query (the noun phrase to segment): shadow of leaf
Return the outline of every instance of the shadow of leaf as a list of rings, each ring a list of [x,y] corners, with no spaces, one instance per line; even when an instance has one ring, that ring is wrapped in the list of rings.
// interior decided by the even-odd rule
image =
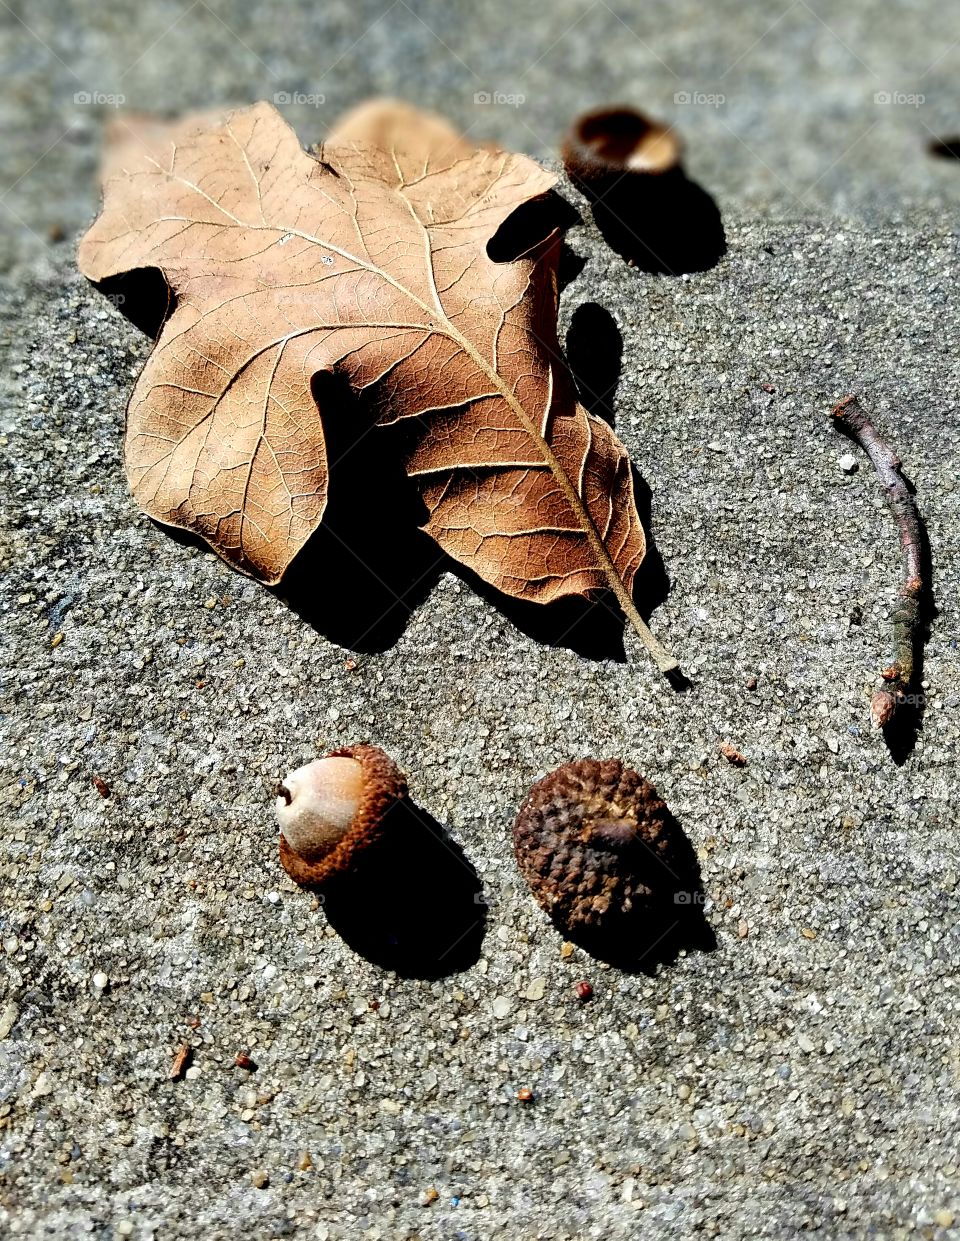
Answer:
[[[331,640],[358,652],[386,650],[400,638],[414,609],[428,596],[446,565],[446,556],[419,527],[427,519],[424,504],[404,472],[396,429],[373,426],[342,377],[322,371],[314,380],[315,395],[322,414],[330,472],[329,499],[321,524],[289,568],[277,592],[308,623]]]

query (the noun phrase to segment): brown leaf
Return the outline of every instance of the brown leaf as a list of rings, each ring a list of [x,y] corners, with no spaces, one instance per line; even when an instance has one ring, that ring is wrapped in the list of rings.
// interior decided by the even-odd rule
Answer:
[[[324,419],[356,417],[356,409],[318,408],[311,383],[322,371],[340,374],[382,425],[400,424],[406,433],[406,468],[429,509],[428,532],[448,553],[510,596],[541,602],[610,587],[665,671],[676,664],[647,633],[629,594],[645,549],[626,452],[607,424],[579,407],[556,341],[556,271],[561,231],[555,227],[511,263],[491,260],[486,245],[525,205],[543,199],[556,178],[523,155],[470,149],[458,138],[448,156],[436,154],[451,132],[432,124],[421,141],[401,138],[417,129],[408,118],[388,149],[345,141],[308,154],[274,108],[262,102],[217,122],[145,129],[139,157],[129,149],[105,188],[103,211],[80,244],[79,267],[95,283],[143,269],[160,269],[172,292],[173,308],[131,396],[127,412],[126,467],[136,499],[154,519],[200,533],[231,565],[274,584],[323,518],[331,466],[325,448]]]
[[[229,113],[225,108],[194,111],[175,122],[156,114],[127,109],[119,110],[105,122],[99,173],[103,182],[134,167],[148,153],[156,154],[162,151],[174,128],[179,132],[186,133],[221,123]]]
[[[326,138],[326,145],[360,144],[376,146],[386,151],[401,147],[407,159],[416,158],[433,162],[449,162],[451,157],[470,157],[477,148],[441,115],[416,108],[404,101],[390,98],[374,98],[361,103],[340,117]]]

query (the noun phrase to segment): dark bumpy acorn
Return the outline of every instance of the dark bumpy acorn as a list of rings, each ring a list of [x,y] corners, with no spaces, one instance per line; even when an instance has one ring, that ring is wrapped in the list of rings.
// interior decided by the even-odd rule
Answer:
[[[513,829],[517,863],[538,902],[561,926],[573,932],[604,931],[659,901],[671,900],[675,878],[672,863],[676,845],[667,808],[649,781],[617,760],[584,759],[564,765],[534,784],[520,809]]]
[[[378,840],[386,828],[390,810],[407,795],[406,777],[382,749],[363,744],[341,748],[292,772],[279,786],[276,809],[280,830],[279,852],[282,865],[297,883],[316,886],[354,870],[365,849]]]

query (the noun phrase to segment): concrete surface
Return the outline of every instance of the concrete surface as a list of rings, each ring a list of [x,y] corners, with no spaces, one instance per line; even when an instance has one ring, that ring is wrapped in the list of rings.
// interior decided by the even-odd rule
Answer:
[[[401,1237],[950,1236],[960,1231],[957,766],[960,737],[958,417],[957,170],[923,154],[924,130],[955,129],[956,50],[945,10],[933,5],[849,6],[836,21],[811,6],[558,6],[546,24],[544,7],[371,5],[86,7],[6,8],[3,95],[5,214],[3,320],[0,929],[0,1232],[17,1237]],[[531,616],[508,614],[449,571],[429,573],[410,616],[378,629],[368,586],[339,571],[301,588],[296,608],[147,522],[129,499],[119,458],[124,401],[149,345],[72,267],[73,243],[96,206],[91,176],[103,110],[72,102],[79,91],[127,94],[129,106],[176,107],[294,92],[326,94],[330,105],[289,110],[305,140],[338,107],[375,91],[400,91],[541,157],[580,105],[627,95],[679,121],[691,147],[691,168],[722,206],[729,252],[712,271],[672,280],[630,271],[587,222],[569,237],[585,264],[563,293],[563,328],[583,303],[603,307],[623,337],[615,423],[652,494],[652,530],[671,585],[651,624],[681,658],[695,688],[673,693],[628,634],[624,662],[589,625],[555,648]],[[636,972],[572,951],[523,889],[513,865],[508,828],[526,787],[561,761],[586,755],[623,757],[656,782],[697,852],[714,948],[663,959],[654,942]],[[415,801],[450,838],[413,856],[396,885],[329,911],[287,880],[277,863],[269,790],[279,776],[321,749],[364,738],[382,745],[408,770]],[[867,462],[847,475],[828,409],[855,389],[899,448],[929,530],[938,610],[926,653],[928,701],[916,745],[891,749],[867,725],[869,694],[886,657],[899,554]],[[522,106],[472,104],[478,90],[528,95]],[[926,94],[923,106],[873,104],[874,91]],[[727,95],[724,106],[672,104],[679,90]],[[167,1080],[172,1058],[186,1040],[194,1052],[183,1080]],[[437,969],[417,968],[435,919]],[[749,759],[737,769],[716,754],[725,739]]]

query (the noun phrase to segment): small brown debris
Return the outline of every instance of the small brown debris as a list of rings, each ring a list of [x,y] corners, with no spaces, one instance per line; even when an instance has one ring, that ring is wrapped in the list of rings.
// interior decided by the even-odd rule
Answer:
[[[258,1189],[264,1189],[268,1187],[270,1183],[269,1173],[261,1169],[259,1169],[252,1172],[250,1176],[251,1183]]]
[[[48,240],[52,243],[56,243],[62,241],[66,236],[64,228],[59,223],[54,223],[49,226],[47,233]]]
[[[744,939],[748,937],[749,933],[749,924],[745,921],[739,921],[737,929],[737,934],[739,938]]]
[[[534,1094],[531,1088],[527,1087],[523,1087],[516,1091],[516,1097],[519,1102],[526,1103],[534,1102]]]
[[[192,1060],[193,1050],[189,1043],[184,1042],[177,1051],[171,1064],[168,1074],[168,1079],[172,1081],[181,1080],[184,1076]]]
[[[423,1206],[430,1206],[439,1199],[440,1195],[438,1191],[433,1187],[429,1187],[424,1193],[421,1201]]]
[[[201,1024],[201,1020],[198,1015],[192,1014],[187,1019],[187,1025],[192,1029],[198,1029]]]
[[[765,382],[761,384],[762,390],[767,393],[770,394],[777,392],[775,386],[769,383]]]
[[[731,743],[724,741],[719,744],[718,749],[720,754],[732,765],[739,767],[745,767],[748,761],[744,755],[734,747]]]
[[[578,999],[582,1001],[588,1001],[594,994],[592,985],[586,981],[579,981],[575,987],[575,993]]]
[[[296,1166],[298,1171],[309,1171],[313,1166],[313,1162],[312,1157],[308,1151],[303,1151],[299,1157]]]
[[[745,688],[749,690],[753,690],[757,688],[758,681],[755,676],[751,676],[747,678],[745,684]]]
[[[63,632],[59,632],[53,636],[50,643],[51,649],[58,647],[64,640],[65,636]]]
[[[111,795],[111,790],[108,784],[98,775],[94,775],[92,779],[92,783],[101,797],[107,800]]]
[[[569,941],[564,941],[561,946],[560,952],[562,959],[567,960],[572,956],[575,950],[574,944]]]
[[[345,659],[344,666],[345,670],[351,672],[357,670],[358,664],[356,660],[352,658]]]
[[[805,939],[812,940],[817,939],[817,932],[811,928],[805,926],[800,933]]]
[[[256,1063],[250,1056],[248,1050],[241,1050],[235,1057],[234,1063],[236,1067],[253,1073],[258,1067]]]

